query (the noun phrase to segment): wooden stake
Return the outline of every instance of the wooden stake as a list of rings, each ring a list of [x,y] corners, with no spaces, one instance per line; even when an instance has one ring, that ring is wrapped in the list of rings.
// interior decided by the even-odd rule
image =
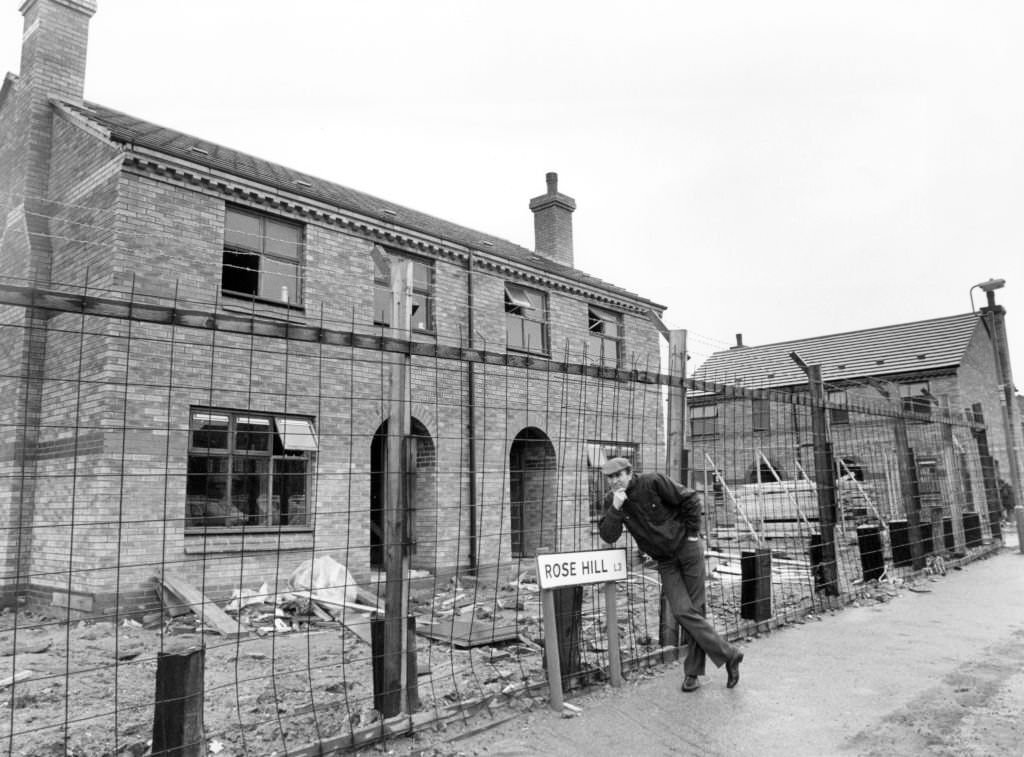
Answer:
[[[159,652],[157,661],[155,705],[153,731],[152,755],[164,755],[168,757],[201,757],[206,754],[203,723],[205,649],[201,647],[178,653]]]
[[[396,355],[391,364],[385,486],[385,527],[384,540],[386,576],[385,597],[384,650],[378,663],[382,666],[380,678],[385,691],[400,691],[398,710],[382,712],[386,718],[409,710],[407,687],[409,680],[405,651],[407,647],[406,621],[408,604],[408,575],[409,571],[407,505],[403,494],[406,490],[404,444],[411,431],[409,355]],[[391,265],[392,306],[391,323],[392,331],[398,338],[409,339],[412,293],[412,261],[395,261]]]

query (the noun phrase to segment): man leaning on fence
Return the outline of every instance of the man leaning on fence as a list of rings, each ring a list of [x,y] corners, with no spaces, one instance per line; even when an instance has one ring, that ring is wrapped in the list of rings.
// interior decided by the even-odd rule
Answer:
[[[700,534],[701,499],[697,492],[677,484],[660,473],[633,474],[631,462],[624,458],[612,458],[601,467],[611,490],[605,498],[605,513],[600,523],[600,535],[605,542],[614,543],[621,536],[623,525],[631,533],[639,549],[657,562],[663,590],[674,616],[687,634],[687,652],[684,664],[683,692],[693,692],[700,686],[699,677],[704,675],[706,657],[710,657],[716,667],[726,666],[728,688],[734,687],[739,682],[739,665],[743,659],[743,652],[722,638],[705,617],[706,609],[704,550]]]

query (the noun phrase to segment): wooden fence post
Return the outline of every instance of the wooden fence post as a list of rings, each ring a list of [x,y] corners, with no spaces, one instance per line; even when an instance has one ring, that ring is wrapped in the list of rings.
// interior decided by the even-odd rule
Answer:
[[[391,362],[385,485],[385,518],[384,541],[385,563],[385,607],[381,655],[374,655],[375,679],[380,685],[379,700],[387,709],[381,712],[384,717],[392,717],[400,712],[409,713],[409,686],[415,686],[415,677],[410,680],[407,661],[408,636],[406,629],[409,599],[408,503],[406,499],[410,483],[406,480],[406,457],[404,445],[411,432],[410,355],[396,354]],[[375,248],[381,267],[389,271],[392,295],[391,333],[400,339],[409,339],[412,304],[412,261],[388,260]]]
[[[820,561],[818,567],[822,591],[827,595],[839,595],[837,558],[834,533],[836,517],[835,469],[828,429],[826,403],[820,365],[808,365],[795,351],[789,355],[807,374],[811,403],[813,444],[814,448],[814,474],[817,491],[819,516],[820,544],[816,545]]]
[[[667,426],[666,475],[684,485],[688,485],[687,458],[685,449],[686,439],[686,365],[687,331],[682,329],[674,329],[663,332],[668,342],[668,371],[670,382],[668,388]],[[663,651],[662,659],[678,659],[679,652],[678,647],[686,641],[686,636],[671,610],[666,596],[662,593],[660,598],[659,621],[659,646],[663,649],[677,646],[674,655]]]
[[[922,546],[920,490],[919,492],[916,456],[913,449],[910,445],[905,416],[900,403],[896,407],[899,414],[895,420],[895,438],[897,463],[900,479],[900,488],[905,507],[907,524],[911,565],[914,570],[921,570],[926,566]],[[897,397],[896,402],[901,402]]]
[[[151,754],[169,757],[201,757],[207,753],[205,742],[203,721],[205,652],[203,646],[180,652],[159,652],[157,660],[155,704]]]

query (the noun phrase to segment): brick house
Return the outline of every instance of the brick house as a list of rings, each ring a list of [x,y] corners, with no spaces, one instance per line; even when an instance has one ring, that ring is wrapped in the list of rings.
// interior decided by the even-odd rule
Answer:
[[[688,434],[695,479],[700,484],[715,467],[728,487],[799,477],[798,464],[814,479],[810,414],[794,402],[808,397],[807,375],[790,354],[796,352],[808,365],[820,365],[828,408],[828,422],[838,475],[849,474],[875,492],[878,500],[887,503],[890,515],[899,515],[898,496],[891,496],[895,472],[893,415],[869,409],[890,407],[908,417],[908,440],[915,453],[923,503],[938,506],[943,497],[962,499],[966,509],[983,512],[994,482],[971,478],[968,462],[986,449],[996,463],[991,475],[1007,477],[1006,428],[1002,421],[1001,390],[986,310],[979,312],[758,346],[745,346],[739,336],[735,347],[713,354],[696,372],[695,379],[753,390],[730,398],[714,392],[696,392],[690,397]],[[1019,414],[1013,424],[1020,434]]]
[[[415,468],[413,567],[440,572],[511,565],[544,549],[590,548],[595,472],[605,455],[627,454],[656,465],[662,430],[659,390],[633,391],[626,415],[600,412],[621,396],[628,369],[659,370],[659,335],[650,316],[664,307],[575,269],[572,236],[573,199],[559,192],[556,175],[548,173],[546,192],[531,200],[537,245],[535,251],[83,100],[88,26],[96,0],[26,0],[20,74],[7,74],[0,92],[0,363],[0,429],[0,593],[7,602],[15,592],[87,612],[139,609],[153,598],[146,581],[162,563],[219,597],[234,587],[282,582],[299,561],[322,551],[335,555],[359,576],[382,566],[382,473],[386,449],[391,291],[387,270],[398,261],[412,270],[411,407]],[[591,367],[596,373],[550,370],[554,361]]]

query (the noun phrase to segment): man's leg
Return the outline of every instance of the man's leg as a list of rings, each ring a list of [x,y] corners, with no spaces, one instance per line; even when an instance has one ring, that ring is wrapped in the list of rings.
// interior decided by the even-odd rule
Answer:
[[[688,553],[695,551],[700,564],[699,573],[703,576],[703,558],[699,542],[688,542],[679,559],[658,564],[663,589],[677,620],[687,634],[688,650],[683,672],[687,675],[704,675],[704,656],[711,657],[712,663],[719,667],[732,658],[736,650],[719,636],[700,610],[694,605],[684,575],[689,572],[692,576],[698,570],[693,563],[693,555]],[[703,596],[703,586],[699,595]]]

